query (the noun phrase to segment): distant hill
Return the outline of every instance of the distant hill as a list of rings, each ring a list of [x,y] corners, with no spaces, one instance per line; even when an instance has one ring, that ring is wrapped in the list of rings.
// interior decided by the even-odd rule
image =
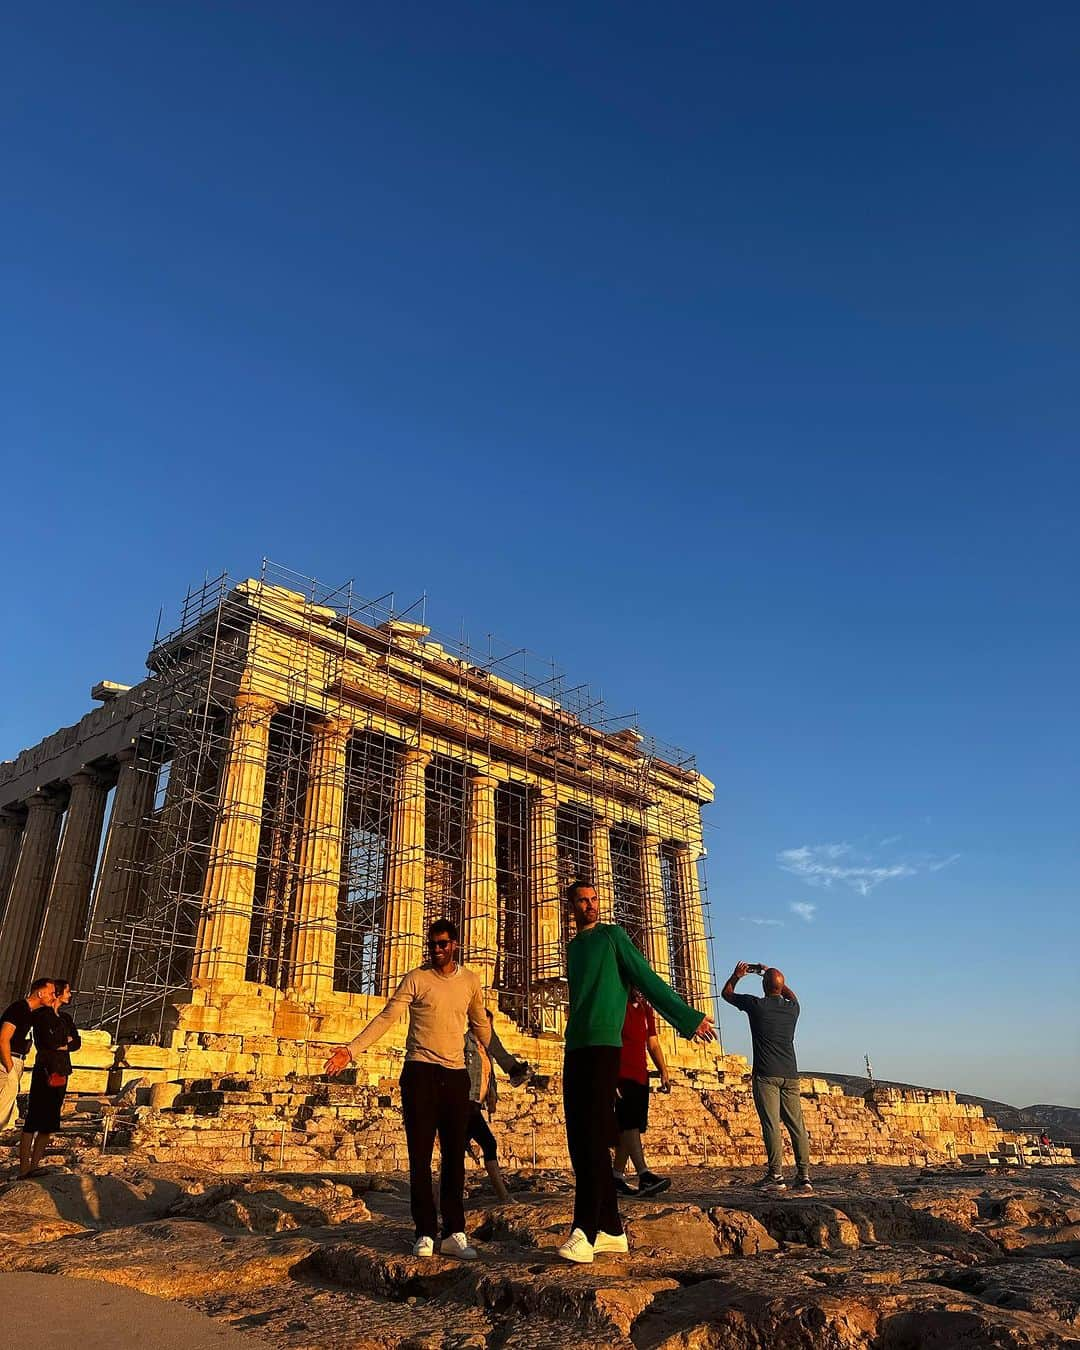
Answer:
[[[1080,1108],[1048,1104],[1038,1104],[1020,1108],[1002,1102],[957,1092],[957,1102],[980,1106],[986,1115],[994,1118],[1001,1128],[1010,1131],[1040,1134],[1045,1131],[1057,1143],[1068,1145],[1080,1151]],[[821,1079],[841,1086],[847,1095],[862,1096],[871,1086],[871,1081],[865,1077],[825,1072],[812,1072],[801,1070],[801,1076]],[[940,1090],[928,1088],[924,1085],[878,1079],[875,1085],[917,1091]]]

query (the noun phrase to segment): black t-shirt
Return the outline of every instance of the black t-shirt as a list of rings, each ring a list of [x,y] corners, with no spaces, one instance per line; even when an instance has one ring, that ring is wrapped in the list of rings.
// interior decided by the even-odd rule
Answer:
[[[0,1024],[11,1023],[15,1028],[10,1045],[12,1055],[24,1058],[28,1053],[30,1046],[30,1035],[32,1024],[32,1011],[26,999],[20,999],[11,1004],[0,1016]]]
[[[748,1014],[753,1046],[753,1072],[758,1076],[798,1077],[794,1045],[794,1032],[800,1009],[797,1001],[784,999],[779,996],[756,996],[734,994],[731,1002]]]

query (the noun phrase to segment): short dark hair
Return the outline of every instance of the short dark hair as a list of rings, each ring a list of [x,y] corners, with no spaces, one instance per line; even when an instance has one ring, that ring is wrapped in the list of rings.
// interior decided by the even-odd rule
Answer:
[[[64,994],[71,986],[68,980],[59,978],[55,978],[53,981],[56,993],[60,995]]]
[[[566,890],[565,895],[566,900],[572,902],[577,891],[584,888],[595,889],[592,881],[579,878],[570,883]]]
[[[451,920],[447,918],[439,918],[431,923],[428,930],[428,937],[429,941],[438,934],[445,933],[452,941],[457,941],[459,937],[457,925]]]
[[[30,993],[35,994],[48,985],[57,985],[53,977],[39,977],[33,981],[30,987]]]

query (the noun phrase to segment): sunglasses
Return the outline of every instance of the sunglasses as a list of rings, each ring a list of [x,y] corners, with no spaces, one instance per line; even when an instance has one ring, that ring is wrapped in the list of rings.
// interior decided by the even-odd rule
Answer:
[[[430,939],[428,945],[432,948],[444,949],[450,947],[452,943],[452,939]]]

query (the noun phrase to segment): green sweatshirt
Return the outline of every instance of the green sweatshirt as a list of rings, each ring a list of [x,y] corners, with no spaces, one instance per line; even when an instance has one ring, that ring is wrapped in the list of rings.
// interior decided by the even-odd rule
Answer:
[[[565,1049],[572,1050],[588,1046],[620,1046],[630,988],[637,988],[659,1013],[684,1036],[691,1037],[705,1016],[694,1010],[653,971],[620,925],[598,924],[593,928],[577,933],[568,946],[569,1013],[565,1037]]]

